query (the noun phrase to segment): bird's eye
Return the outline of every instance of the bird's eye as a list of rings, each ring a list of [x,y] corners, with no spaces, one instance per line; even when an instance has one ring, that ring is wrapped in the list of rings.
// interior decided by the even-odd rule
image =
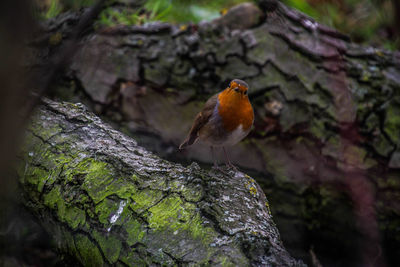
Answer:
[[[247,89],[244,93],[244,95],[247,95]]]
[[[238,89],[237,87],[233,89],[237,92],[239,92],[239,88]]]

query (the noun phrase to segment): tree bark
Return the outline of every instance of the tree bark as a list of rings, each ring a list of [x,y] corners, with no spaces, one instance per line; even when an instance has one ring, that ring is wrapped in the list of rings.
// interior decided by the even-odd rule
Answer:
[[[45,100],[37,112],[28,130],[22,152],[23,162],[18,170],[24,203],[39,219],[54,238],[60,252],[71,257],[85,266],[121,265],[132,266],[157,264],[169,266],[184,265],[198,266],[202,264],[244,266],[304,266],[289,255],[283,246],[269,210],[268,201],[257,183],[246,174],[227,170],[206,172],[194,163],[187,168],[163,160],[141,147],[132,139],[114,130],[84,108],[82,104],[61,103]]]
[[[250,86],[250,97],[255,110],[255,127],[248,139],[232,149],[231,158],[239,166],[260,172],[259,179],[273,204],[273,210],[283,228],[284,239],[295,243],[307,242],[305,252],[316,242],[316,255],[323,255],[333,243],[349,257],[361,254],[366,264],[381,256],[380,243],[382,239],[389,255],[394,261],[399,251],[393,244],[400,242],[398,231],[400,223],[399,173],[400,163],[400,54],[370,47],[365,47],[352,43],[347,36],[316,22],[305,15],[288,8],[276,0],[258,1],[259,6],[247,5],[237,7],[219,19],[194,25],[175,25],[156,23],[140,26],[119,26],[90,32],[82,40],[82,47],[65,79],[57,87],[55,93],[67,99],[80,99],[99,113],[117,122],[120,127],[136,135],[141,142],[164,156],[182,160],[189,158],[211,163],[209,152],[201,144],[183,153],[177,153],[177,146],[186,134],[195,115],[209,96],[225,88],[230,80],[236,78],[245,80]],[[69,38],[68,28],[78,17],[66,14],[46,25],[48,38],[60,32],[63,37],[62,43]],[[54,44],[45,56],[51,56],[60,44]],[[327,230],[327,235],[315,234]]]

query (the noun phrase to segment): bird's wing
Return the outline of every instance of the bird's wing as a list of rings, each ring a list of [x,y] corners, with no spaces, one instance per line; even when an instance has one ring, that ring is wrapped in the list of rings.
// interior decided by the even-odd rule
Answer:
[[[187,137],[184,141],[179,147],[179,149],[183,149],[186,147],[191,145],[197,140],[200,129],[208,122],[210,118],[213,113],[218,100],[218,94],[216,94],[209,99],[208,100],[204,106],[203,110],[199,113],[198,114],[195,119],[191,129]]]

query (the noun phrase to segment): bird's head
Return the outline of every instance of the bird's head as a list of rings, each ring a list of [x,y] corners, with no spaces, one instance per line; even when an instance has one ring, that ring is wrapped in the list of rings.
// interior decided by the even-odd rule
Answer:
[[[242,80],[238,79],[235,79],[231,81],[229,85],[229,89],[233,91],[239,95],[237,96],[243,96],[241,97],[247,96],[248,91],[248,87],[247,83]]]

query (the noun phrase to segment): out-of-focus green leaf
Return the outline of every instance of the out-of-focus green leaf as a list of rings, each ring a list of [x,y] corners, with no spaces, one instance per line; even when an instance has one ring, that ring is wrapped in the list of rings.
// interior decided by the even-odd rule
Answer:
[[[46,13],[45,16],[46,19],[52,18],[58,15],[62,11],[62,7],[58,0],[52,0],[50,4],[49,8]]]
[[[333,27],[351,36],[354,41],[359,42],[367,42],[373,45],[384,47],[392,50],[400,47],[399,41],[397,41],[398,36],[394,36],[392,32],[398,32],[392,28],[394,24],[393,0],[342,0],[338,1],[328,0],[280,0],[285,4],[306,13],[320,23]],[[142,24],[151,21],[160,21],[174,23],[186,23],[190,22],[197,23],[203,20],[211,20],[219,16],[222,11],[226,10],[235,5],[247,1],[245,0],[148,0],[142,9],[136,11],[128,6],[121,8],[117,8],[113,5],[104,10],[99,17],[98,24],[106,26],[111,26],[120,24],[129,25]],[[61,12],[71,9],[77,10],[82,7],[94,4],[98,0],[50,0],[47,7],[39,16],[46,19],[54,17]],[[108,0],[111,2],[116,2],[113,0]]]

